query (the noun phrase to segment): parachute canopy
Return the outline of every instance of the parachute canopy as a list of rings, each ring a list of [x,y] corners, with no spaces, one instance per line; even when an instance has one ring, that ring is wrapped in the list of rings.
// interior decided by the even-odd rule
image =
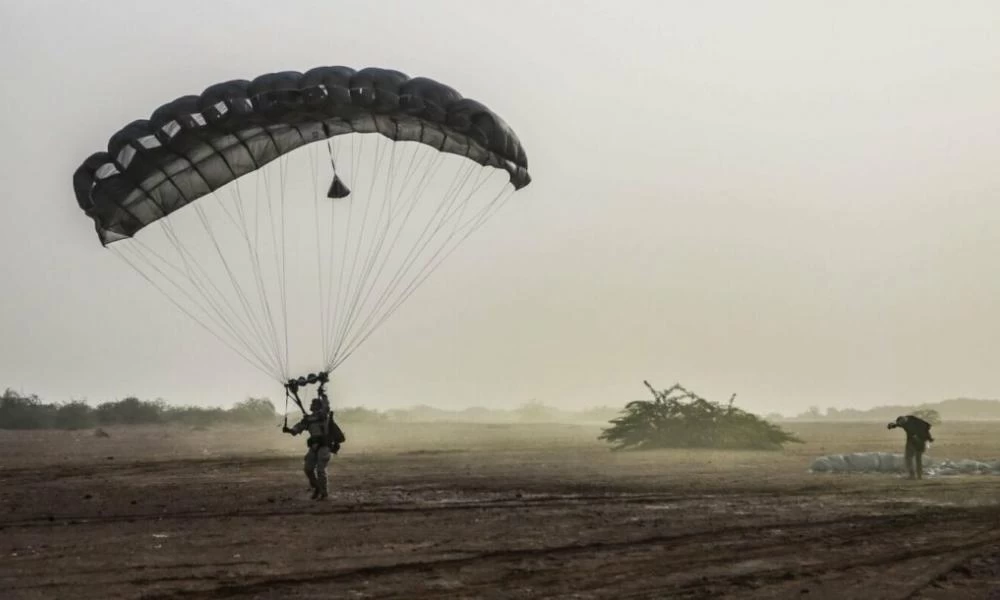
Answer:
[[[184,96],[155,109],[149,119],[133,121],[111,136],[106,151],[92,153],[75,172],[73,182],[78,204],[95,225],[100,243],[127,262],[177,306],[249,362],[282,383],[305,372],[332,372],[474,231],[499,210],[510,196],[530,183],[525,152],[512,128],[485,106],[436,81],[377,68],[320,67],[304,72],[281,72],[211,85],[199,95]]]
[[[107,151],[94,153],[75,171],[74,186],[79,206],[94,220],[102,244],[131,236],[150,223],[304,145],[349,133],[377,133],[396,141],[413,141],[487,165],[506,169],[516,190],[530,183],[525,152],[513,131],[501,118],[477,101],[464,98],[454,89],[427,78],[411,78],[398,71],[374,68],[357,71],[347,67],[318,67],[304,73],[288,72],[265,74],[251,81],[235,80],[212,85],[199,95],[183,96],[156,109],[148,120],[135,120],[110,137]],[[346,194],[336,180],[331,183],[331,197]]]

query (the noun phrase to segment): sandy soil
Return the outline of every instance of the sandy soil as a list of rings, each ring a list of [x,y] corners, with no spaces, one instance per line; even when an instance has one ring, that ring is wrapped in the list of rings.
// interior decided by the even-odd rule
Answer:
[[[677,452],[613,453],[595,439],[598,427],[419,424],[347,427],[349,442],[331,464],[332,497],[323,503],[310,502],[300,466],[303,442],[270,430],[110,429],[111,438],[95,438],[92,432],[0,432],[0,596],[7,599],[52,598],[550,598],[1000,598],[1000,477],[976,476],[907,481],[891,475],[810,475],[807,464],[821,453],[899,449],[903,438],[877,425],[792,425],[809,443],[778,453]],[[1000,424],[953,424],[936,428],[935,458],[1000,458]]]

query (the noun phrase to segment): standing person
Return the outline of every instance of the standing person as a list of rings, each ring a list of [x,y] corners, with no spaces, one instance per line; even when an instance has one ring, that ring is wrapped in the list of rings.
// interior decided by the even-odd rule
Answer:
[[[327,475],[327,467],[333,450],[327,424],[329,419],[329,409],[327,404],[320,395],[311,402],[310,413],[304,416],[302,420],[291,428],[286,426],[282,428],[283,432],[293,435],[297,435],[307,430],[309,434],[307,441],[308,450],[304,457],[304,470],[313,491],[312,500],[322,500],[328,498]],[[339,451],[339,443],[335,446]]]
[[[888,424],[887,429],[902,428],[906,432],[905,458],[909,479],[922,479],[922,456],[927,447],[927,443],[935,441],[930,433],[931,424],[924,420],[909,414],[908,416],[900,416],[893,422]]]

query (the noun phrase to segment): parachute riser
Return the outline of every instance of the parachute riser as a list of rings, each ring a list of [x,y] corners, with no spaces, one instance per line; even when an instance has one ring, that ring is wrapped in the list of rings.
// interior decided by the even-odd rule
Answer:
[[[317,395],[328,404],[325,386],[329,381],[329,373],[324,372],[318,373],[310,373],[309,375],[291,379],[284,385],[286,393],[286,408],[288,399],[292,400],[300,410],[305,417],[308,414],[298,394],[298,390],[307,385],[318,384]],[[287,409],[286,411],[286,424],[287,422]]]

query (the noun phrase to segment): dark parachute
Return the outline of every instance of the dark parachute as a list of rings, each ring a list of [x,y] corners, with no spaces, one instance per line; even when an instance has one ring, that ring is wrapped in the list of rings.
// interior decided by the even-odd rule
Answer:
[[[525,152],[513,131],[501,118],[480,103],[463,97],[453,89],[428,78],[410,78],[399,71],[371,68],[358,71],[345,67],[318,67],[305,73],[287,72],[262,75],[252,81],[236,80],[212,85],[199,96],[185,96],[158,108],[149,119],[131,122],[111,137],[106,152],[93,153],[74,173],[74,187],[79,205],[94,222],[103,245],[132,235],[154,221],[306,144],[350,133],[378,133],[396,141],[413,141],[507,171],[516,190],[530,183]],[[329,197],[344,197],[350,192],[336,177],[330,186]]]
[[[461,242],[498,211],[512,194],[530,183],[524,149],[512,129],[487,107],[436,81],[377,68],[318,67],[305,73],[283,72],[214,84],[199,95],[183,96],[154,110],[149,119],[132,122],[110,137],[106,150],[89,156],[73,175],[77,203],[95,225],[101,243],[135,269],[182,310],[254,366],[284,383],[304,372],[331,373],[391,315]]]

